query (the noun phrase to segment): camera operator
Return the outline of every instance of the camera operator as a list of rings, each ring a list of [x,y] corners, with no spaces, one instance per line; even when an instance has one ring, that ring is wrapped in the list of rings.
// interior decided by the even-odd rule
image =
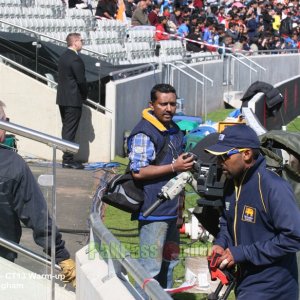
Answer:
[[[298,299],[298,281],[296,253],[300,248],[300,211],[296,204],[295,197],[290,185],[275,173],[267,169],[265,159],[259,152],[260,142],[255,132],[245,124],[229,126],[220,134],[217,143],[205,149],[217,157],[227,179],[224,190],[224,210],[220,222],[220,231],[216,237],[212,251],[221,254],[219,268],[228,268],[237,267],[237,280],[236,293],[237,299],[248,300]]]
[[[156,202],[157,196],[161,191],[162,187],[179,172],[188,171],[192,169],[194,163],[192,157],[186,157],[186,154],[182,154],[183,142],[183,135],[179,128],[172,120],[173,116],[176,111],[176,91],[170,84],[156,84],[151,91],[151,101],[149,105],[150,108],[143,111],[141,121],[136,125],[128,139],[128,148],[129,152],[130,168],[133,178],[142,184],[144,193],[144,202],[140,212],[137,217],[139,221],[139,234],[141,254],[140,262],[145,269],[160,283],[163,288],[171,288],[173,284],[173,270],[178,262],[179,240],[179,230],[177,227],[177,219],[179,215],[179,197],[164,202],[147,217],[143,217],[143,213]],[[153,249],[149,255],[142,254],[148,249]],[[139,287],[136,288],[143,294]]]

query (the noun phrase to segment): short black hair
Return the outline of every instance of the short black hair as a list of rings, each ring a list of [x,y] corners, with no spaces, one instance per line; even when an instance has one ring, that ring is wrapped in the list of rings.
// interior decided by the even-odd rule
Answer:
[[[158,19],[158,23],[162,23],[163,21],[167,19],[167,17],[165,16],[159,16]]]
[[[164,93],[174,93],[176,96],[176,91],[174,87],[169,84],[164,84],[164,83],[162,84],[158,84],[153,87],[151,91],[151,102],[154,103],[157,99],[157,92]]]

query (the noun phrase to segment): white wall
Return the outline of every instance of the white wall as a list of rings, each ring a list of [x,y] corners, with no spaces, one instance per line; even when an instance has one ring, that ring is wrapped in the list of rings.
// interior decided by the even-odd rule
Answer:
[[[6,105],[5,111],[11,122],[60,138],[61,136],[61,121],[58,107],[55,103],[56,99],[56,90],[52,89],[32,78],[5,65],[0,62],[0,98]],[[95,110],[85,106],[83,112],[77,136],[77,143],[81,144],[76,158],[82,161],[97,162],[109,162],[110,160],[111,116],[103,114]],[[52,148],[40,143],[24,138],[18,136],[18,149],[22,155],[34,156],[46,159],[52,159]],[[57,160],[61,159],[62,152],[57,150]]]

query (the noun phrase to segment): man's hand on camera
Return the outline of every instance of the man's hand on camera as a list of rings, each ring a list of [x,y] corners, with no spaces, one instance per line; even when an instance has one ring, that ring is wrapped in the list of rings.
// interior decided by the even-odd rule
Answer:
[[[194,164],[194,156],[192,155],[188,155],[188,153],[184,153],[180,155],[173,164],[174,170],[177,172],[181,172],[188,171],[192,169]]]

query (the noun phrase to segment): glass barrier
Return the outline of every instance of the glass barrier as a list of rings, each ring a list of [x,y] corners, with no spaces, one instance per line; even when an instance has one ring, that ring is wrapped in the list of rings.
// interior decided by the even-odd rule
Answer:
[[[8,133],[4,142],[0,149],[1,155],[1,195],[0,199],[2,210],[0,229],[1,233],[0,243],[2,246],[0,254],[0,277],[2,278],[0,286],[1,298],[6,299],[75,299],[75,294],[72,290],[72,285],[67,286],[71,291],[65,290],[60,267],[55,262],[69,259],[69,255],[65,251],[64,243],[58,235],[50,234],[55,231],[57,210],[56,201],[56,155],[57,149],[74,152],[78,152],[78,145],[42,133],[7,121],[0,121],[0,128],[6,129]],[[53,161],[46,161],[30,153],[30,148],[40,144],[45,143],[52,148]],[[21,138],[18,134],[30,140],[30,146],[25,147],[21,142]],[[20,148],[16,137],[20,138]],[[55,255],[62,260],[55,260]],[[73,259],[75,253],[70,253]]]

